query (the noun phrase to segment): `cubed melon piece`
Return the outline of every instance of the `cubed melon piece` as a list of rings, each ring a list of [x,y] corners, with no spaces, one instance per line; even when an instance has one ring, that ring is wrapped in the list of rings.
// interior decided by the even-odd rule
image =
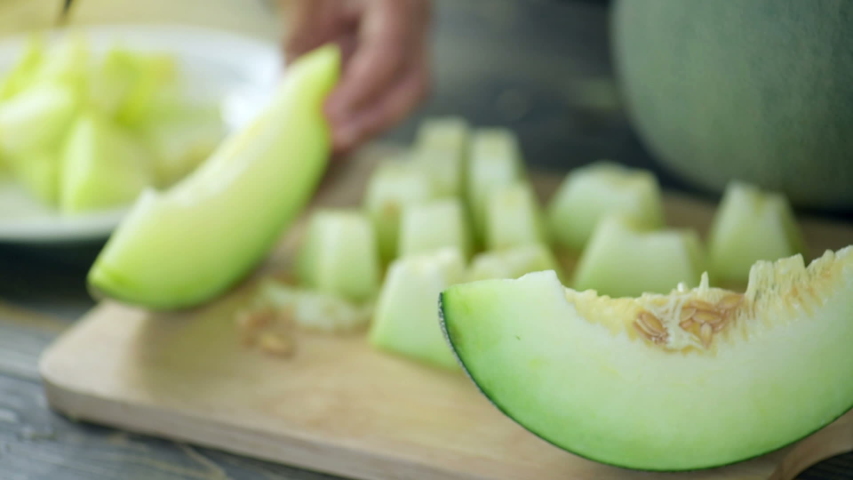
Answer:
[[[549,243],[548,234],[542,213],[536,195],[528,181],[518,181],[513,184],[494,189],[489,195],[486,207],[486,216],[485,245],[488,250],[497,250],[530,244]]]
[[[96,112],[85,112],[73,125],[63,152],[61,168],[59,206],[62,212],[70,214],[95,210],[128,206],[147,188],[153,185],[153,176],[148,152],[136,138]]]
[[[793,211],[787,198],[782,194],[776,192],[764,191],[754,185],[738,181],[729,182],[718,208],[709,233],[708,244],[711,270],[718,281],[746,284],[751,266],[760,260],[773,261],[800,253],[806,256],[806,247]]]
[[[37,150],[41,151],[57,147],[64,138],[78,110],[78,99],[70,88],[61,84],[44,84],[29,88],[10,99],[0,103],[0,148],[5,156],[21,156]]]
[[[53,207],[57,206],[59,193],[60,162],[57,154],[54,150],[35,151],[16,157],[8,157],[7,162],[14,179],[23,186],[33,197],[47,205]]]
[[[298,254],[297,265],[297,275],[302,286],[322,292],[333,294],[354,302],[363,302],[372,299],[379,290],[381,273],[375,233],[369,220],[365,214],[358,210],[347,208],[324,208],[316,210],[310,214],[309,223]]]
[[[461,201],[453,198],[435,199],[425,203],[407,206],[403,211],[401,222],[398,256],[401,257],[414,254],[427,253],[446,247],[457,247],[465,259],[469,258],[472,251],[472,242],[469,224]]]
[[[627,167],[608,161],[598,161],[570,172],[565,178],[554,195],[547,209],[548,226],[556,244],[575,252],[583,250],[600,220],[608,214],[616,213],[629,218],[639,227],[652,229],[664,227],[664,216],[662,198],[659,184],[656,178],[650,171]]]
[[[435,195],[439,197],[454,197],[462,194],[464,184],[463,177],[468,155],[470,130],[468,123],[463,118],[454,116],[428,118],[421,124],[417,133],[412,152],[412,159],[421,167],[432,183]]]
[[[595,290],[600,294],[615,297],[638,296],[644,293],[669,293],[681,283],[690,287],[696,286],[705,270],[705,254],[697,232],[691,229],[668,228],[655,230],[643,230],[626,217],[613,214],[602,219],[598,224],[586,248],[578,260],[575,272],[573,288],[577,290]]]
[[[92,56],[88,40],[82,35],[78,33],[71,33],[49,47],[34,72],[31,81],[33,85],[45,83],[50,84],[62,84],[71,89],[77,98],[86,98],[88,93],[88,84],[91,68]]]
[[[390,265],[387,276],[378,299],[369,335],[369,342],[377,349],[397,354],[421,363],[447,369],[457,370],[458,366],[439,328],[438,301],[440,292],[449,286],[464,280],[465,264],[461,252],[456,248],[451,247],[426,254],[414,255],[397,259]]]
[[[561,278],[563,275],[562,270],[553,253],[547,245],[541,244],[529,244],[498,251],[486,251],[475,256],[472,261],[467,276],[468,281],[502,278],[516,279],[528,273],[547,270],[554,270]]]
[[[377,237],[382,262],[389,262],[397,255],[401,215],[406,206],[421,204],[434,198],[431,182],[413,162],[396,158],[382,162],[374,170],[367,184],[364,197],[364,207],[372,221]]]
[[[484,242],[489,197],[492,191],[498,188],[513,184],[523,178],[524,172],[522,154],[516,137],[510,130],[503,128],[482,128],[475,131],[472,137],[470,162],[466,177],[467,187],[466,191],[468,207],[471,213],[474,235],[479,242]]]

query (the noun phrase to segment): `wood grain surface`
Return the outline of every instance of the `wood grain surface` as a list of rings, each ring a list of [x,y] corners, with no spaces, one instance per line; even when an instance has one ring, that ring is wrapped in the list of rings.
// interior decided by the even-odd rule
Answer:
[[[492,407],[463,374],[443,372],[370,349],[362,335],[344,337],[299,333],[294,359],[273,358],[242,347],[234,323],[234,313],[241,308],[256,279],[288,269],[297,227],[257,275],[219,300],[194,310],[159,315],[107,301],[99,306],[47,351],[40,366],[51,406],[69,416],[314,470],[362,479],[561,479],[646,478],[652,475],[607,467],[566,453],[531,435]],[[366,178],[377,161],[397,151],[391,146],[365,149],[361,155],[330,173],[313,206],[358,206]],[[719,469],[669,476],[680,479],[768,479],[785,457],[786,449],[754,460]],[[704,234],[715,205],[679,196],[665,199],[668,224],[693,227]],[[813,254],[853,244],[853,228],[819,221],[801,222]],[[562,176],[536,174],[532,179],[545,202]]]

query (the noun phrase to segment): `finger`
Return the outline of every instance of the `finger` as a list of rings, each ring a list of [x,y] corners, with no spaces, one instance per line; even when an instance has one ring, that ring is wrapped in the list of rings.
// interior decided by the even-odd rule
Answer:
[[[414,38],[408,15],[406,2],[398,0],[378,0],[369,3],[363,16],[358,49],[352,58],[338,88],[332,94],[328,103],[328,113],[334,118],[341,120],[385,91],[399,74],[405,64],[406,54],[409,50]]]
[[[430,83],[428,66],[424,56],[411,64],[411,66],[387,92],[382,99],[360,111],[347,122],[339,126],[333,136],[333,141],[338,151],[343,152],[348,152],[356,148],[364,142],[396,125],[406,118],[428,95]]]

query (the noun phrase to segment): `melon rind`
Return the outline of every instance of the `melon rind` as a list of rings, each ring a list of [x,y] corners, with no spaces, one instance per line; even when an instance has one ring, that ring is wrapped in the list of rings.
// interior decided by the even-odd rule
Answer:
[[[639,307],[657,305],[658,310],[673,309],[686,299],[697,298],[717,301],[733,292],[708,287],[707,280],[695,289],[679,288],[667,295],[647,295],[632,299],[615,299],[563,288],[554,272],[535,272],[515,280],[487,280],[452,286],[443,291],[440,298],[441,326],[453,351],[474,383],[500,410],[532,433],[569,452],[603,463],[639,470],[676,471],[703,469],[731,464],[778,450],[822,428],[850,410],[853,400],[853,321],[853,246],[826,254],[806,267],[800,255],[773,262],[757,262],[752,269],[743,307],[732,329],[707,349],[670,350],[645,340],[628,326]],[[666,318],[670,329],[677,319]]]

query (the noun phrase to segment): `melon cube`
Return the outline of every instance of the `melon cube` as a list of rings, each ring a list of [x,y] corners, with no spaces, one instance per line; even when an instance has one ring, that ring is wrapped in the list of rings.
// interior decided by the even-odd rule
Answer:
[[[14,65],[7,71],[0,82],[0,100],[4,101],[14,96],[26,88],[32,79],[44,58],[46,49],[44,38],[38,34],[33,34],[28,38],[26,49],[16,61]]]
[[[364,206],[373,224],[376,234],[382,262],[388,262],[396,256],[398,250],[400,223],[403,210],[408,206],[425,203],[433,198],[432,184],[429,179],[417,168],[413,162],[394,159],[389,161],[385,161],[377,166],[370,178],[366,187],[364,199]]]
[[[691,229],[675,229],[643,230],[626,217],[615,214],[603,218],[598,224],[586,248],[578,260],[575,272],[574,285],[575,290],[596,290],[600,294],[615,297],[627,297],[638,296],[644,293],[669,293],[681,283],[689,287],[696,286],[705,270],[705,255],[697,232]]]
[[[746,284],[752,265],[760,260],[771,261],[792,256],[798,253],[807,255],[804,241],[791,206],[784,195],[776,192],[764,191],[753,185],[738,181],[733,181],[727,186],[712,224],[709,234],[708,243],[711,271],[718,281]]]
[[[470,228],[461,200],[446,198],[409,206],[404,209],[401,222],[398,256],[403,257],[414,254],[427,253],[446,247],[455,247],[461,252],[464,258],[470,258],[472,247]]]
[[[413,159],[429,178],[433,185],[433,190],[438,197],[453,197],[461,195],[464,186],[463,177],[468,154],[470,130],[468,123],[461,117],[449,116],[432,118],[423,122],[418,131],[412,152]]]
[[[5,156],[21,156],[37,150],[41,151],[57,147],[64,138],[73,121],[78,109],[78,100],[73,90],[61,84],[46,84],[32,87],[5,101],[0,106],[0,148]]]
[[[485,128],[475,131],[472,137],[471,156],[468,171],[466,176],[467,184],[467,200],[472,219],[475,238],[482,243],[486,234],[486,220],[489,197],[492,191],[501,187],[513,184],[522,178],[524,173],[522,154],[516,138],[512,132],[503,128]]]
[[[548,243],[548,236],[543,216],[534,191],[527,181],[518,181],[513,184],[495,189],[490,193],[486,207],[486,216],[485,245],[488,250],[496,250],[531,244]]]
[[[90,112],[81,116],[73,125],[62,155],[59,201],[59,207],[62,212],[70,214],[129,205],[147,188],[153,185],[153,175],[148,152],[136,138],[99,114]]]
[[[33,73],[31,81],[33,85],[39,84],[61,84],[71,89],[77,98],[86,98],[91,62],[91,53],[88,42],[81,34],[70,34],[49,48]]]
[[[397,354],[422,363],[446,369],[458,370],[458,365],[444,337],[439,324],[438,303],[440,293],[449,286],[464,281],[465,267],[463,256],[457,248],[450,247],[427,254],[415,255],[395,260],[391,265],[377,301],[369,336],[370,343],[377,349]]]
[[[656,229],[664,226],[664,217],[662,197],[659,184],[655,176],[649,171],[626,167],[607,161],[598,161],[586,166],[575,169],[567,175],[554,195],[547,209],[548,226],[556,244],[569,250],[578,251],[583,250],[600,220],[610,214],[618,214],[628,218],[639,227],[647,229]]]
[[[338,296],[354,302],[363,302],[371,300],[379,290],[381,273],[375,234],[367,216],[358,210],[346,208],[325,208],[314,211],[310,216],[306,232],[298,253],[296,272],[300,282],[304,287]]]
[[[268,279],[260,285],[254,304],[255,308],[271,307],[278,311],[288,315],[290,319],[298,326],[307,330],[335,334],[350,333],[360,331],[369,324],[373,311],[373,306],[371,302],[359,303],[349,301],[337,295],[324,292],[287,285],[272,279]]]
[[[541,244],[529,244],[498,251],[489,251],[478,254],[473,259],[467,275],[467,281],[473,281],[499,278],[516,279],[528,273],[547,270],[554,270],[560,278],[564,275],[554,255],[547,245]]]

